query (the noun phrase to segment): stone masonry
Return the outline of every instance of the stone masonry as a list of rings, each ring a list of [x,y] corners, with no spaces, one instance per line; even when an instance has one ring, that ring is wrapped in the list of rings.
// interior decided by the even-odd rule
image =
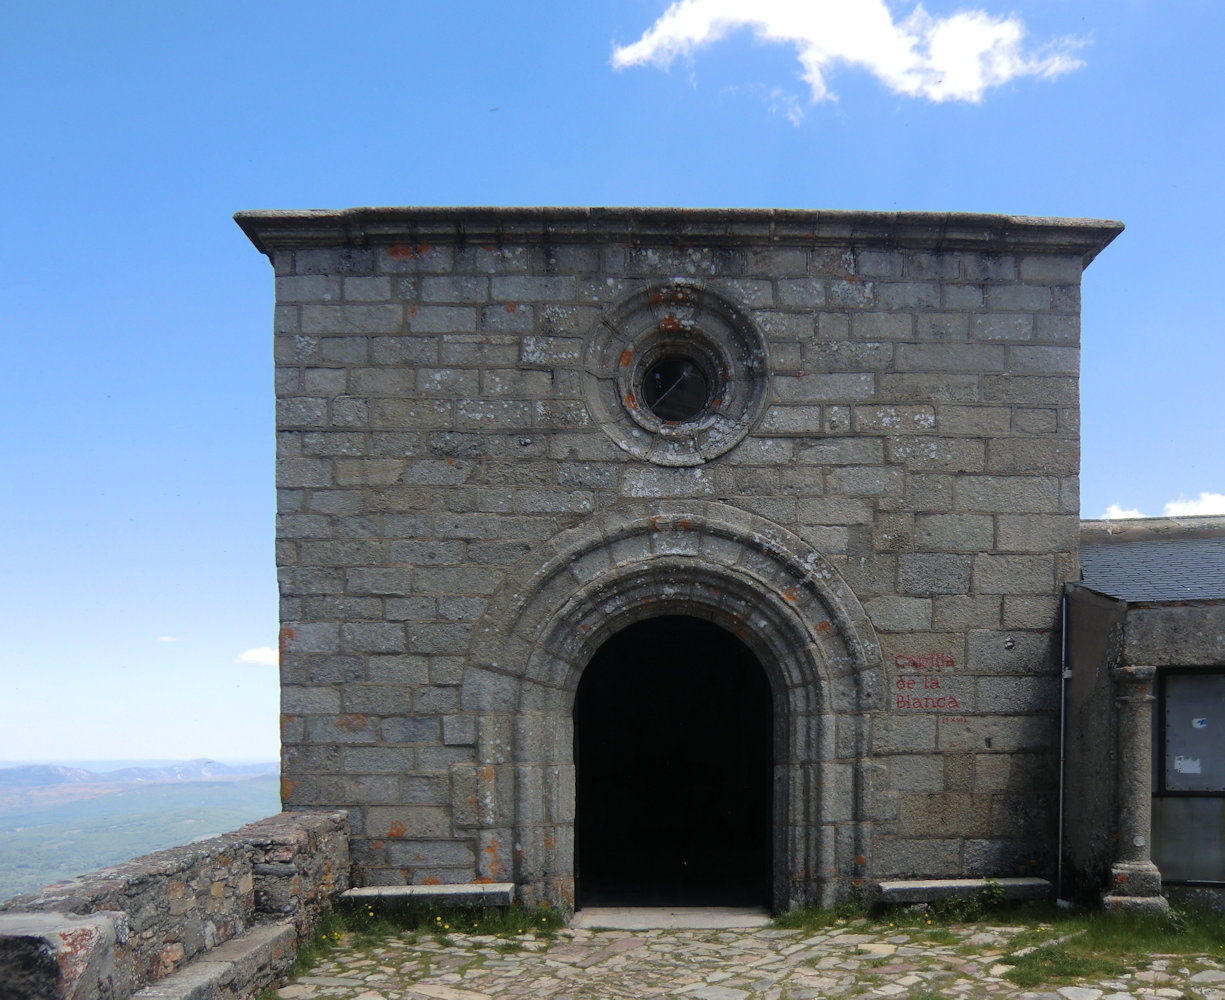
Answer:
[[[769,896],[774,907],[836,900],[885,878],[1053,874],[1058,750],[1058,612],[1062,583],[1077,576],[1081,271],[1123,228],[1114,222],[952,214],[621,209],[395,209],[240,213],[236,220],[276,269],[277,532],[281,592],[283,796],[287,809],[348,808],[356,884],[513,881],[524,899],[574,905],[575,849],[574,696],[587,662],[614,633],[662,614],[701,618],[741,640],[766,674],[772,705]]]
[[[270,817],[227,834],[159,852],[82,875],[0,903],[0,998],[7,1000],[119,1000],[182,996],[226,998],[251,995],[291,965],[299,936],[308,940],[334,896],[348,887],[349,862],[343,815],[294,812]],[[224,987],[204,988],[211,978],[207,970],[218,973]],[[195,992],[183,992],[184,976],[196,985]],[[220,955],[230,960],[223,969]]]

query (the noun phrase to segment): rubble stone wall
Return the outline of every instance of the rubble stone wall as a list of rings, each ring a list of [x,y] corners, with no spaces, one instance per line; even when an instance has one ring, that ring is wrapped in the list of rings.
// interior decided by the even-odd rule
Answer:
[[[0,983],[53,981],[60,992],[48,994],[86,1000],[121,1000],[264,921],[292,920],[301,936],[309,934],[333,895],[348,887],[349,859],[344,814],[282,813],[216,838],[161,851],[5,901],[0,907]]]

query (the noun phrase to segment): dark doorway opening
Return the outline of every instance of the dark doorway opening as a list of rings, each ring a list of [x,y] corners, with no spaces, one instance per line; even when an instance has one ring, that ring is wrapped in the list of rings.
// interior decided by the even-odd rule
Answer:
[[[702,619],[667,615],[639,622],[614,635],[596,652],[581,678],[575,704],[575,758],[577,769],[576,893],[578,906],[770,905],[771,877],[772,710],[769,683],[758,660],[736,636]]]

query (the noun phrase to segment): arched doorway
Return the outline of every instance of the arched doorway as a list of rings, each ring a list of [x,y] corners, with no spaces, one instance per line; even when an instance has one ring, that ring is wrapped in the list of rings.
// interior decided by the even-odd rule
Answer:
[[[614,634],[594,654],[582,675],[575,702],[576,824],[576,891],[577,905],[770,905],[773,713],[770,685],[761,664],[747,646],[729,632],[701,618],[671,615],[642,620]]]

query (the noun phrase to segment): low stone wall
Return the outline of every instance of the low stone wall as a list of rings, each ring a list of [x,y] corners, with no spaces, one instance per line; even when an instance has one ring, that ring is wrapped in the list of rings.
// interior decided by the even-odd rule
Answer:
[[[342,811],[330,813],[286,812],[249,825],[228,836],[242,839],[253,852],[252,868],[255,894],[254,909],[258,920],[290,919],[302,937],[311,933],[320,914],[327,908],[332,897],[350,887],[349,870],[347,814]]]
[[[346,813],[285,812],[215,838],[159,852],[46,887],[0,904],[0,997],[62,997],[66,1000],[122,1000],[212,949],[243,934],[259,922],[291,921],[299,936],[308,934],[333,895],[349,887],[349,867]]]

